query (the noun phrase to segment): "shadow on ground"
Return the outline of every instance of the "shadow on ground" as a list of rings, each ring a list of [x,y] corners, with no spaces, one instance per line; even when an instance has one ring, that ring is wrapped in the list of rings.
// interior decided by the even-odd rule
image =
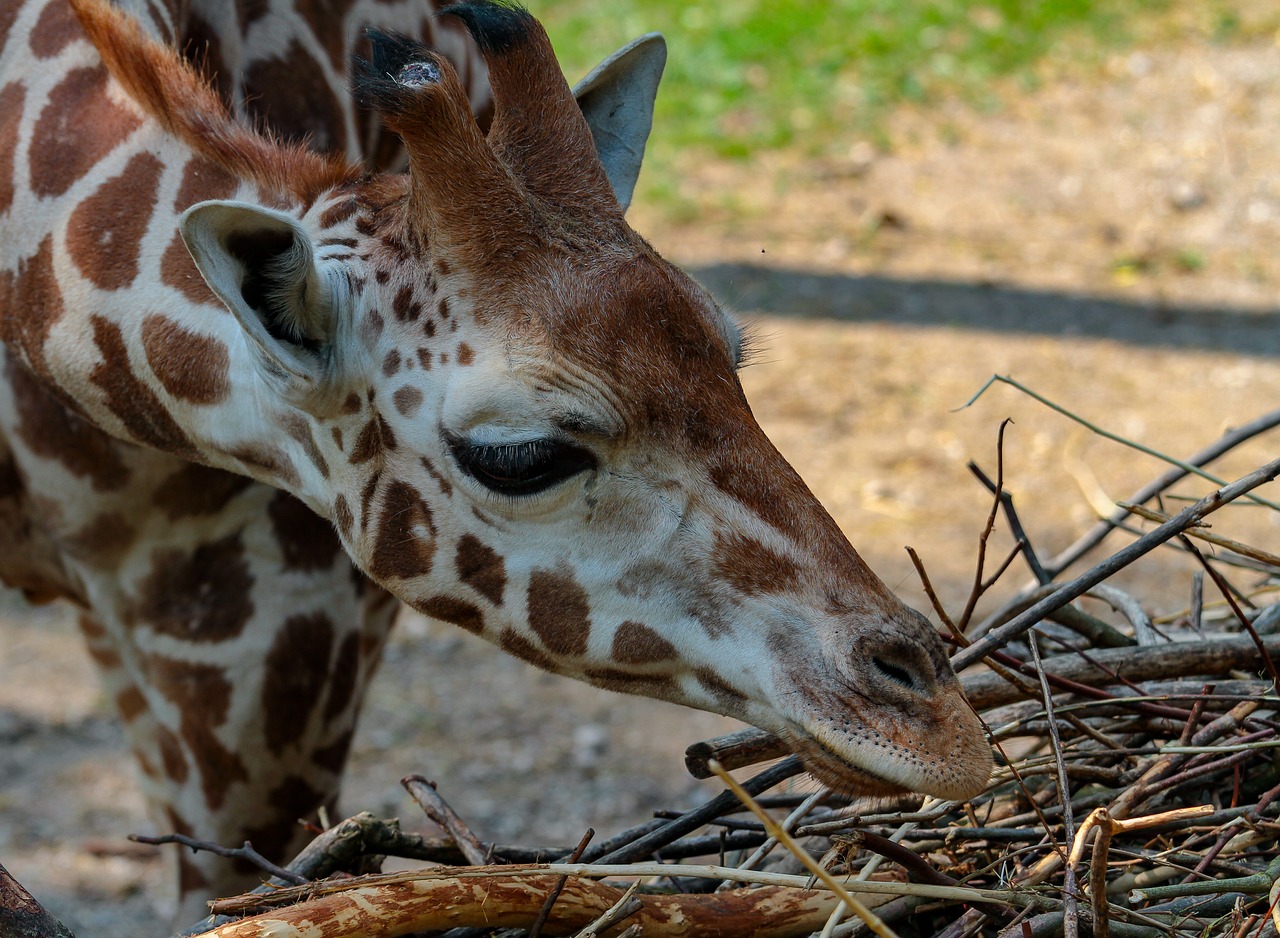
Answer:
[[[740,311],[807,319],[830,319],[843,322],[882,322],[900,325],[978,330],[1005,333],[1106,339],[1151,348],[1233,352],[1255,356],[1280,357],[1280,309],[1249,309],[1116,301],[1094,297],[993,284],[861,276],[739,263],[724,263],[691,268],[690,272],[730,306]]]

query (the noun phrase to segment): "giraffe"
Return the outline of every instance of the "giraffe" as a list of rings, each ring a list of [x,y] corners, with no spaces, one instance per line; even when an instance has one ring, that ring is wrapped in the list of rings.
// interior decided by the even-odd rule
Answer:
[[[742,335],[718,303],[636,234],[622,216],[638,171],[634,111],[610,105],[593,125],[570,93],[542,27],[523,10],[481,2],[449,9],[486,61],[493,119],[486,134],[449,59],[402,35],[376,33],[356,93],[404,144],[408,171],[368,173],[348,158],[281,143],[246,126],[158,26],[101,0],[27,0],[0,13],[0,219],[9,233],[0,246],[0,337],[5,347],[0,402],[0,575],[35,598],[66,598],[82,607],[81,628],[123,720],[152,806],[167,827],[284,856],[298,842],[296,821],[335,799],[357,713],[398,599],[431,618],[458,625],[538,667],[598,686],[723,713],[779,734],[819,780],[855,793],[969,796],[986,784],[992,757],[932,627],[880,582],[755,422],[738,380]],[[238,888],[243,873],[195,856],[178,869],[186,912],[208,894]],[[627,96],[626,79],[596,81],[590,90]]]

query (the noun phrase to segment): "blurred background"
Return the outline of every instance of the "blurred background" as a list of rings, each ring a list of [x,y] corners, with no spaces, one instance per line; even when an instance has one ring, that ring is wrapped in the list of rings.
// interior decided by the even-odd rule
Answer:
[[[1052,556],[1163,467],[1159,461],[1099,437],[1005,385],[960,410],[994,373],[1011,376],[1085,419],[1172,456],[1185,456],[1280,403],[1280,6],[1258,0],[1044,0],[973,3],[948,0],[738,0],[729,4],[672,0],[529,0],[548,28],[571,82],[614,48],[650,29],[666,33],[671,55],[631,221],[670,259],[687,267],[753,326],[758,349],[742,377],[759,419],[881,577],[919,608],[929,608],[903,547],[914,546],[953,614],[968,594],[989,497],[965,467],[970,459],[995,475],[997,427],[1008,417],[1003,474],[1036,550]],[[404,615],[366,710],[343,810],[369,809],[421,824],[396,780],[410,770],[428,775],[483,839],[574,844],[588,824],[603,838],[663,807],[685,807],[708,789],[684,776],[680,757],[686,743],[733,728],[717,717],[607,694],[539,673],[455,630]],[[167,884],[155,852],[123,843],[128,831],[149,831],[127,753],[66,609],[27,610],[9,596],[0,628],[0,856],[18,878],[83,935],[144,934]],[[1149,558],[1118,580],[1155,613],[1176,616],[1189,605],[1192,565],[1171,550]],[[1277,551],[1277,512],[1240,506],[1213,516],[1215,532]],[[1233,479],[1277,454],[1276,433],[1234,452],[1216,470]],[[978,614],[1029,580],[1017,562]],[[1012,545],[1002,523],[990,543],[988,573]],[[1267,585],[1242,572],[1233,581],[1248,592]]]

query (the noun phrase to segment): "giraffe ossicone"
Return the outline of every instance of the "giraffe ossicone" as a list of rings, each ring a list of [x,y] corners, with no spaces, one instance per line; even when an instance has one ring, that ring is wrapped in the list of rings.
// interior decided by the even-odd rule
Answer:
[[[377,34],[356,92],[405,143],[408,173],[376,173],[247,131],[190,66],[105,0],[71,0],[87,35],[70,38],[46,79],[27,81],[28,43],[11,30],[0,66],[0,100],[46,101],[36,115],[0,121],[19,130],[11,176],[64,181],[41,150],[54,101],[109,102],[118,114],[110,137],[87,135],[59,158],[80,169],[54,196],[16,187],[8,212],[33,226],[32,244],[7,248],[0,269],[9,398],[2,411],[15,483],[3,508],[23,513],[29,568],[0,570],[11,584],[63,594],[93,610],[84,627],[129,726],[152,797],[175,826],[273,832],[335,794],[360,698],[390,617],[379,589],[349,574],[320,516],[364,575],[425,615],[463,627],[539,667],[603,687],[724,713],[779,734],[823,782],[858,793],[968,797],[986,785],[992,757],[933,628],[878,580],[755,421],[736,375],[743,340],[731,317],[693,280],[660,257],[625,221],[662,56],[652,39],[630,47],[573,98],[542,28],[526,11],[484,2],[449,8],[483,54],[494,106],[487,134],[450,59],[399,35]],[[129,519],[123,493],[155,495],[151,515]],[[270,682],[284,676],[293,704],[277,714]],[[190,868],[184,888],[212,889],[210,868]],[[37,412],[66,430],[50,441],[33,430]],[[338,610],[369,624],[348,629],[323,605],[332,594]],[[32,0],[19,22],[30,23],[44,4]],[[242,702],[243,684],[255,686],[256,706]]]

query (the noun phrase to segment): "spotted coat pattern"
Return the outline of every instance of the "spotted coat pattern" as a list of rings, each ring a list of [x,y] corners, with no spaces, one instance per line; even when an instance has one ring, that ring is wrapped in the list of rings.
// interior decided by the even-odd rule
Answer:
[[[991,758],[934,631],[876,578],[755,423],[735,374],[742,343],[717,303],[632,231],[542,29],[526,14],[478,3],[455,11],[484,56],[493,114],[477,123],[477,69],[396,37],[376,39],[359,92],[381,121],[357,118],[343,101],[308,113],[289,82],[309,54],[330,90],[354,39],[353,18],[400,4],[223,4],[153,0],[29,0],[0,8],[0,224],[26,235],[0,243],[0,577],[37,600],[61,597],[82,605],[81,629],[126,725],[151,799],[167,827],[283,856],[300,836],[294,821],[333,801],[365,688],[394,610],[392,594],[426,615],[461,626],[536,666],[607,688],[724,712],[783,735],[821,779],[866,794],[918,790],[958,798],[985,784]],[[256,100],[269,121],[289,131],[309,130],[339,156],[284,144],[251,130],[234,108]],[[240,884],[200,854],[179,870],[187,905]],[[341,152],[381,168],[394,159],[379,127],[396,132],[406,149],[408,173],[368,175]]]

